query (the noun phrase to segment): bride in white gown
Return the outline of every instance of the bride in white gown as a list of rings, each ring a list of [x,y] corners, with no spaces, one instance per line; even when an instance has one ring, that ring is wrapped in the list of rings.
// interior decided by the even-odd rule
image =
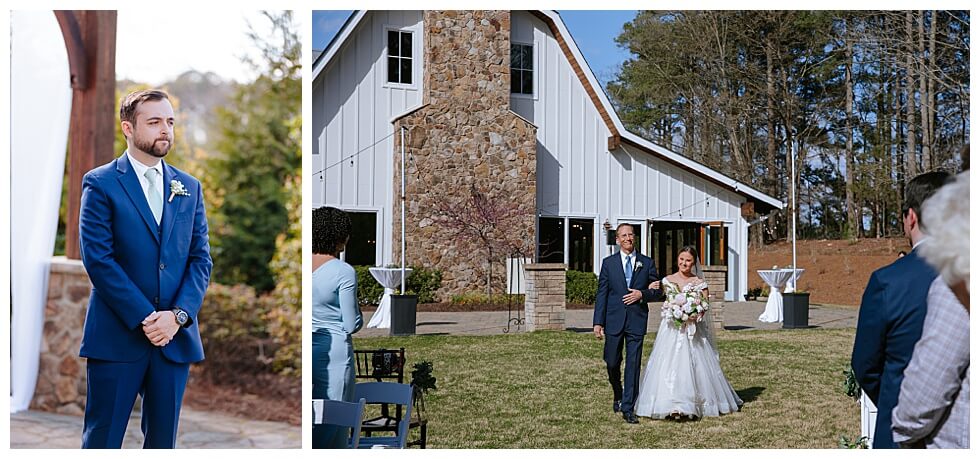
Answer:
[[[693,334],[666,317],[662,319],[653,348],[644,371],[635,406],[635,415],[657,419],[692,419],[708,416],[715,417],[739,410],[743,403],[723,374],[713,336],[709,310],[701,322],[697,322]],[[678,256],[679,271],[664,278],[661,285],[668,301],[672,301],[678,294],[699,292],[704,298],[708,297],[707,284],[700,275],[700,268],[696,266],[697,252],[695,248],[688,246],[682,249]],[[655,282],[650,288],[657,287]]]

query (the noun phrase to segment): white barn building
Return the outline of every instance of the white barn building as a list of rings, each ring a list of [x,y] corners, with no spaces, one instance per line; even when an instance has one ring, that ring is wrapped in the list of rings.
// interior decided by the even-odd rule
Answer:
[[[778,200],[626,130],[556,11],[467,12],[399,11],[356,11],[313,65],[313,80],[313,205],[328,205],[351,211],[356,231],[345,255],[351,264],[385,265],[398,260],[398,179],[400,158],[397,125],[407,117],[435,120],[440,113],[417,114],[486,98],[492,108],[495,93],[502,93],[504,110],[528,124],[533,140],[533,223],[537,262],[565,262],[570,269],[598,272],[601,259],[613,251],[606,231],[625,221],[635,226],[640,251],[653,258],[661,275],[672,272],[677,250],[686,243],[698,246],[703,264],[727,268],[726,300],[739,299],[747,290],[748,217],[785,205]],[[496,146],[509,129],[491,130],[484,138]],[[464,127],[444,125],[432,129],[467,131]],[[497,113],[498,125],[514,121]],[[487,72],[491,80],[469,77]],[[426,145],[435,151],[452,147]],[[406,217],[414,230],[420,225]]]

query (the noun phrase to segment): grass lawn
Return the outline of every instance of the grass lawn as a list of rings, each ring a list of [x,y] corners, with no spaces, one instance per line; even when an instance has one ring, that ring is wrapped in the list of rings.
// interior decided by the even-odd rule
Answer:
[[[796,330],[720,332],[717,337],[722,365],[727,377],[745,403],[740,413],[682,423],[640,418],[640,425],[628,425],[611,408],[612,396],[601,357],[601,343],[589,333],[541,332],[486,336],[432,336],[355,338],[355,349],[392,348],[405,347],[407,357],[406,374],[417,360],[432,361],[438,389],[426,395],[429,448],[835,448],[841,434],[852,438],[860,434],[860,406],[843,393],[843,370],[847,367],[854,337],[854,329],[806,329]],[[654,342],[654,334],[649,334],[644,343],[644,367]]]

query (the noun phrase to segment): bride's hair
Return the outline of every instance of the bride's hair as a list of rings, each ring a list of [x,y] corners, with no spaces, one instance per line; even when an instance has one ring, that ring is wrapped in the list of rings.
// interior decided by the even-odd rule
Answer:
[[[678,257],[682,253],[689,253],[694,259],[694,264],[692,268],[692,273],[699,278],[703,278],[703,274],[701,268],[699,256],[697,249],[691,245],[685,245],[678,253]]]

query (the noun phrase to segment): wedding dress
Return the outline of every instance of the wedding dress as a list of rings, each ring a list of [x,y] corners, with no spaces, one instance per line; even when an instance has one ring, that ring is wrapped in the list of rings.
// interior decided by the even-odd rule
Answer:
[[[696,323],[693,335],[683,327],[679,328],[668,318],[662,319],[652,351],[643,374],[635,407],[635,415],[663,419],[675,414],[687,417],[717,416],[737,411],[743,403],[723,374],[712,334],[709,311],[701,322]],[[673,301],[674,297],[685,292],[699,293],[708,286],[704,280],[695,280],[682,288],[664,278],[662,285],[668,301]]]

